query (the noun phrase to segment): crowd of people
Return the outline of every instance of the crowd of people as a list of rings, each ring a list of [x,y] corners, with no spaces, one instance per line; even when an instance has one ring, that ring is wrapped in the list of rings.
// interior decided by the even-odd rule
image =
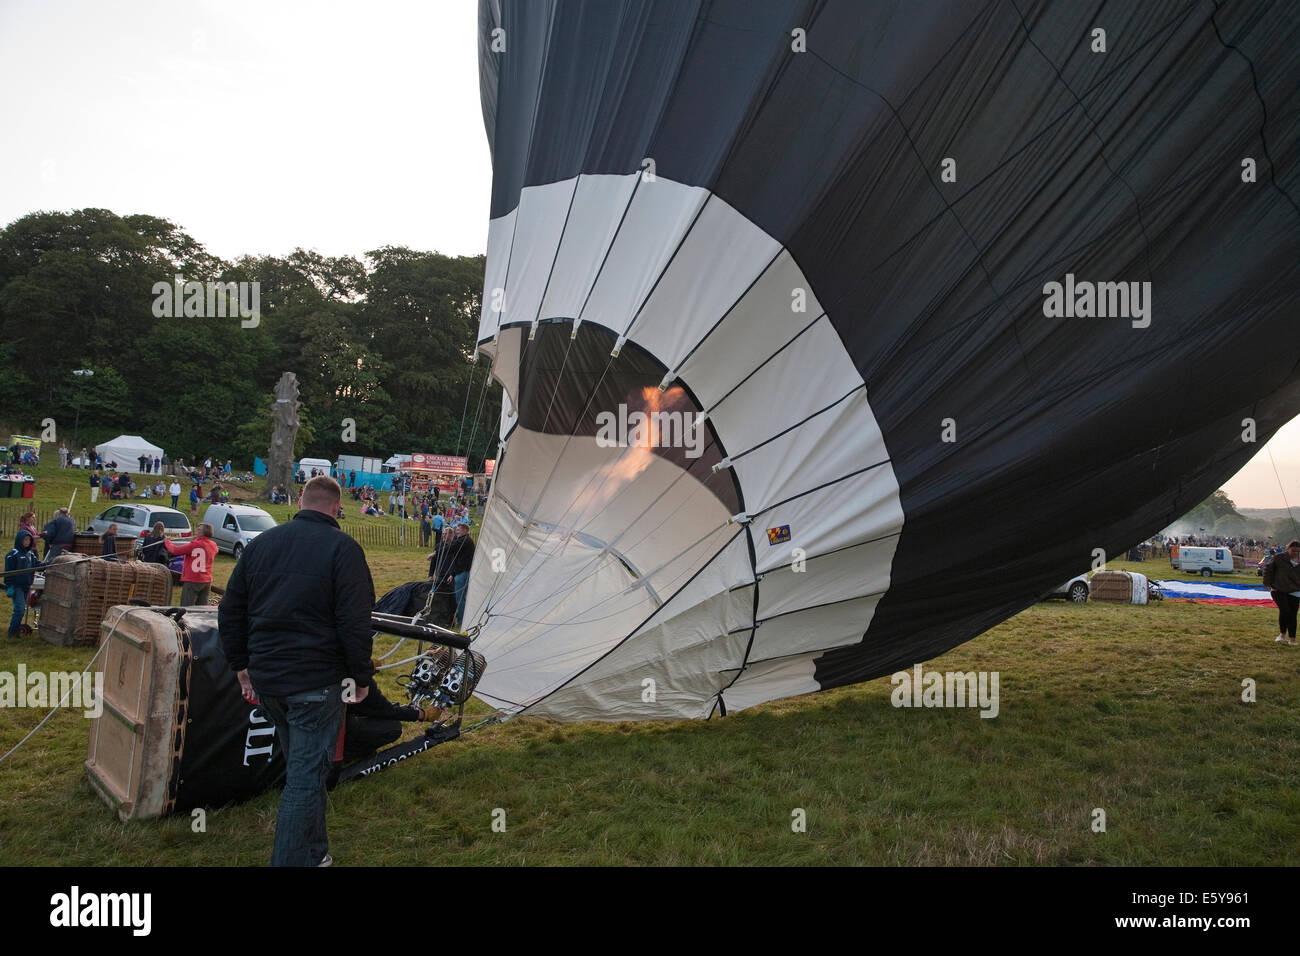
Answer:
[[[9,449],[9,460],[8,464],[16,466],[24,466],[33,467],[40,464],[39,449],[15,442]]]

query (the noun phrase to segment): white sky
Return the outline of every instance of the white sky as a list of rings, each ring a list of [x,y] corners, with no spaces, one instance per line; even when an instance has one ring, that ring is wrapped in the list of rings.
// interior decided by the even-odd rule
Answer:
[[[300,245],[328,255],[359,254],[386,243],[455,254],[480,254],[486,247],[491,169],[478,96],[476,1],[192,0],[0,0],[0,135],[11,140],[0,154],[0,223],[35,210],[104,207],[121,214],[143,212],[169,218],[223,259],[246,253],[283,255]]]
[[[148,213],[170,219],[223,259],[248,254],[284,255],[299,245],[329,255],[358,255],[383,243],[469,256],[486,249],[491,171],[478,97],[476,0],[260,0],[0,0],[0,225],[33,211],[104,207],[121,214]],[[1283,507],[1282,493],[1267,453],[1262,452],[1224,488],[1240,507]],[[1269,444],[1289,503],[1300,507],[1300,425],[1297,418]]]

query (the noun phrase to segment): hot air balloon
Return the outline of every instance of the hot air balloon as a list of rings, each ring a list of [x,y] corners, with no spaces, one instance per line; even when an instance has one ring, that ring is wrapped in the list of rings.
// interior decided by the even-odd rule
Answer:
[[[1025,608],[1052,585],[1168,525],[1243,465],[1300,407],[1300,173],[1296,170],[1300,8],[1286,3],[887,0],[481,0],[480,89],[494,172],[480,342],[504,391],[500,456],[468,589],[465,623],[489,664],[477,694],[495,707],[565,719],[708,718],[771,700],[872,679],[942,653]]]

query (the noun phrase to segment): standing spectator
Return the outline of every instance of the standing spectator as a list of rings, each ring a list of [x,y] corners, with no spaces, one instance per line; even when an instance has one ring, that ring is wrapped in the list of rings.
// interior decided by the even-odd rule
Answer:
[[[397,514],[404,519],[406,518],[406,498],[404,492],[399,492],[397,499]]]
[[[468,525],[457,523],[454,527],[454,536],[448,548],[447,554],[443,562],[447,570],[446,582],[454,586],[456,602],[456,623],[458,627],[462,626],[469,572],[473,561],[475,545],[468,532]]]
[[[224,473],[229,476],[232,472],[232,460],[228,459],[225,464],[224,469]]]
[[[43,562],[48,563],[55,557],[72,548],[75,542],[75,525],[66,507],[61,507],[56,512],[54,517],[46,525],[42,531],[40,536],[45,539],[46,547]]]
[[[334,517],[342,495],[337,481],[319,476],[303,489],[300,512],[292,520],[264,532],[248,544],[233,572],[219,610],[220,634],[226,657],[239,679],[245,700],[259,703],[274,724],[285,755],[286,783],[281,797],[271,862],[272,866],[319,866],[331,864],[326,825],[326,783],[344,714],[344,702],[361,703],[366,697],[373,672],[370,618],[375,593],[362,546],[340,530]]]
[[[356,488],[356,471],[352,469],[349,473],[349,488]]]
[[[1272,598],[1279,609],[1279,633],[1274,642],[1295,646],[1297,642],[1297,615],[1300,608],[1300,540],[1292,540],[1285,550],[1276,554],[1262,572],[1263,585],[1270,590]]]
[[[90,494],[92,503],[97,502],[99,495],[101,479],[98,471],[92,471],[89,477]]]
[[[181,576],[182,584],[181,606],[207,606],[211,588],[213,564],[219,547],[212,538],[213,529],[210,524],[203,523],[198,526],[197,535],[189,542],[177,545],[169,539],[164,539],[164,547],[170,555],[185,555]]]
[[[122,472],[117,478],[116,482],[119,496],[124,498],[129,497],[131,484],[132,484],[131,478],[127,472]]]
[[[390,490],[390,493],[388,499],[388,514],[393,516],[396,506],[396,496],[394,492]]]
[[[117,549],[117,537],[118,527],[116,523],[111,523],[102,537],[101,556],[113,560],[118,560]]]
[[[16,534],[14,548],[5,556],[4,567],[6,574],[4,579],[6,593],[12,598],[13,610],[8,629],[8,638],[16,638],[20,636],[19,629],[26,609],[29,593],[35,577],[35,568],[39,566],[40,560],[35,549],[35,537],[28,531],[21,530]]]
[[[165,527],[161,521],[156,521],[149,534],[143,541],[141,555],[142,561],[168,564],[168,555],[165,548]]]
[[[155,474],[161,474],[162,472],[161,467],[162,463],[160,458],[156,455],[153,460],[153,470]]]
[[[61,468],[67,469],[70,464],[70,453],[64,442],[61,442],[59,448],[59,453]]]
[[[421,540],[421,547],[428,547],[432,530],[432,525],[426,513],[421,518],[420,528]]]
[[[176,509],[181,491],[181,487],[174,475],[168,488],[168,493],[171,498],[171,508]]]
[[[170,474],[171,470],[171,461],[165,451],[161,458],[160,463],[163,470]]]
[[[198,503],[202,494],[200,485],[196,483],[192,485],[190,493],[190,507],[192,516],[197,515]]]
[[[88,449],[83,446],[80,456],[80,467],[88,469],[92,468],[92,464],[88,457]]]

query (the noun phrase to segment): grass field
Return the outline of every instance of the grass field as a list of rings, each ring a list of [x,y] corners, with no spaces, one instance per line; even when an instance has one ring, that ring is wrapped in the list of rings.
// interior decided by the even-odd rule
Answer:
[[[530,864],[963,864],[1300,864],[1300,747],[1296,733],[1300,694],[1298,650],[1273,644],[1275,613],[1255,608],[1167,602],[1138,607],[1042,603],[926,665],[925,670],[1000,672],[1000,713],[984,720],[976,709],[899,709],[891,706],[889,679],[762,706],[707,723],[554,724],[530,717],[487,727],[369,779],[343,785],[330,795],[331,854],[343,865]],[[62,711],[0,769],[0,864],[261,865],[269,856],[278,794],[208,813],[206,832],[193,832],[189,817],[123,825],[94,794],[82,771],[88,725],[78,712]],[[35,637],[3,646],[0,669],[76,670],[91,658],[91,648],[56,648]],[[367,549],[379,592],[424,574],[423,551]],[[0,753],[39,722],[43,710],[0,709]],[[43,476],[38,504],[66,503],[62,475]],[[1169,578],[1167,561],[1125,566]],[[1258,702],[1242,702],[1242,681],[1254,680]],[[1096,808],[1106,811],[1106,832],[1092,830]],[[791,830],[794,811],[806,814],[806,833]],[[505,832],[491,828],[496,809],[505,812]],[[216,578],[228,577],[230,560],[222,557]]]

